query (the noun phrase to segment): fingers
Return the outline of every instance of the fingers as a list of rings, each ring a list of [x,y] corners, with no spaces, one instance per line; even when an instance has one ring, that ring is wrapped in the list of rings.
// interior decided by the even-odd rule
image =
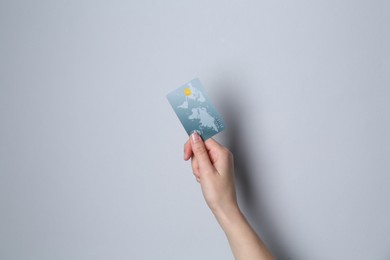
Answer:
[[[214,167],[209,157],[208,151],[207,150],[205,144],[197,132],[195,132],[191,135],[190,139],[192,151],[193,155],[196,157],[197,163],[198,168],[201,174],[204,173],[209,173],[214,171]],[[214,145],[214,143],[210,142],[211,145]]]
[[[204,142],[205,146],[208,151],[218,150],[219,151],[224,149],[224,147],[212,138],[210,138]],[[184,160],[186,161],[190,159],[193,155],[192,146],[191,147],[191,142],[192,141],[188,140],[187,141],[184,145]]]
[[[204,142],[205,146],[206,146],[207,150],[223,150],[224,148],[224,146],[223,146],[213,139],[211,138],[210,138]]]
[[[190,140],[189,140],[185,143],[184,148],[184,159],[185,161],[189,160],[192,156],[193,155],[192,153],[192,149]]]
[[[200,175],[198,162],[196,157],[193,157],[191,161],[192,170],[195,177],[200,178]]]
[[[191,162],[193,173],[197,181],[200,182],[201,175],[204,171],[208,172],[212,172],[216,170],[214,164],[217,160],[219,156],[223,151],[227,149],[212,138],[208,139],[204,143],[198,133],[193,133],[190,137],[188,141],[184,145],[184,160],[188,160],[191,159]]]

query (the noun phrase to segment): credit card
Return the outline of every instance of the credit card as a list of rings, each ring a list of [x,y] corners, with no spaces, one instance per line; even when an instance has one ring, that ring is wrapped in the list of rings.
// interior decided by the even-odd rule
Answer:
[[[189,136],[195,131],[198,132],[204,141],[225,129],[225,125],[224,121],[213,105],[203,86],[198,78],[196,78],[167,94],[167,98],[186,131]]]

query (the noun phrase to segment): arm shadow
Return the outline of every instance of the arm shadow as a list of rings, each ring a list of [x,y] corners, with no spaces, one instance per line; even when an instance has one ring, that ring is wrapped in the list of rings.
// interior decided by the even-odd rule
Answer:
[[[242,110],[244,100],[240,101],[240,94],[244,89],[225,83],[217,86],[224,90],[223,95],[219,95],[218,106],[222,113],[227,127],[223,136],[224,142],[234,156],[236,180],[236,188],[239,198],[240,206],[247,217],[251,220],[251,224],[258,234],[261,234],[262,239],[269,247],[277,259],[292,259],[284,251],[286,247],[283,245],[283,241],[278,237],[277,230],[277,223],[273,222],[272,216],[267,209],[271,202],[266,199],[270,197],[258,187],[256,181],[262,179],[261,176],[268,174],[261,169],[255,168],[262,160],[259,155],[250,155],[251,145],[245,137],[245,130],[249,127]],[[257,111],[251,111],[254,113]]]

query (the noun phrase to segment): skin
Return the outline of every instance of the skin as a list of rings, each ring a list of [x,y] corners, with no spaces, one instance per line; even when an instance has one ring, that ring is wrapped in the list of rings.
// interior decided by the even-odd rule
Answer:
[[[200,183],[203,195],[207,204],[225,233],[236,260],[246,260],[275,259],[248,222],[238,206],[235,189],[234,178],[234,162],[232,153],[226,148],[211,138],[204,142],[199,135],[195,132],[190,137],[184,146],[184,160],[191,160],[192,169],[196,180]]]

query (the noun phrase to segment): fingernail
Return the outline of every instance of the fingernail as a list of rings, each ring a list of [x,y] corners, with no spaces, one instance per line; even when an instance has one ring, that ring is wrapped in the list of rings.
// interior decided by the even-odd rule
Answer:
[[[192,143],[195,143],[199,141],[200,140],[200,136],[199,135],[196,131],[192,133],[191,136]]]

